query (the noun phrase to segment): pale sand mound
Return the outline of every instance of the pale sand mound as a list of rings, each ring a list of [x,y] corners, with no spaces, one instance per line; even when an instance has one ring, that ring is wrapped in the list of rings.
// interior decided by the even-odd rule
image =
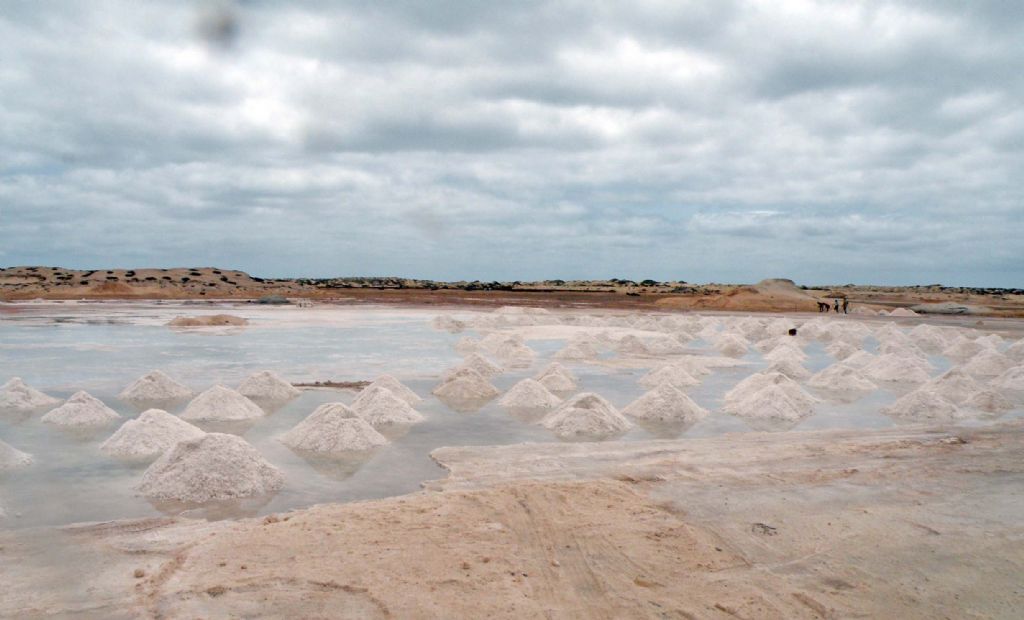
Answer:
[[[903,420],[917,422],[932,422],[955,421],[967,417],[955,404],[944,398],[936,392],[926,387],[922,387],[903,396],[890,406],[884,408],[880,411],[886,415]]]
[[[32,455],[18,450],[8,444],[0,439],[0,471],[28,466],[32,463]]]
[[[351,408],[360,417],[375,427],[390,425],[414,424],[423,421],[425,418],[405,401],[384,387],[377,386],[364,389],[352,403]]]
[[[797,361],[792,359],[781,359],[772,363],[766,368],[764,372],[776,372],[784,375],[794,380],[802,380],[809,377],[813,374]]]
[[[836,341],[824,349],[830,355],[836,359],[842,361],[857,353],[860,349],[844,341]]]
[[[516,384],[499,400],[499,404],[505,407],[521,409],[544,409],[556,407],[561,403],[562,399],[553,394],[541,383],[535,379],[526,378]]]
[[[205,434],[202,430],[165,411],[157,409],[149,409],[141,414],[138,418],[127,421],[109,438],[100,446],[100,450],[109,456],[126,459],[141,460],[155,459],[181,441],[197,439]]]
[[[880,356],[870,362],[863,370],[868,377],[876,381],[906,383],[924,383],[930,379],[927,362],[922,361],[912,356],[905,356],[889,353]]]
[[[374,429],[371,425],[342,403],[327,403],[321,406],[290,430],[279,438],[282,443],[294,449],[303,451],[334,454],[366,451],[387,444],[388,440]]]
[[[696,378],[683,366],[675,364],[668,364],[649,372],[638,380],[638,383],[644,387],[653,388],[663,384],[667,384],[677,388],[684,388],[698,385],[701,382]]]
[[[464,355],[474,352],[480,347],[480,340],[469,336],[464,336],[457,341],[453,346],[456,351]]]
[[[138,379],[125,389],[118,395],[119,399],[131,402],[158,402],[183,400],[189,398],[193,395],[192,390],[171,378],[160,370],[153,370]]]
[[[995,390],[986,388],[973,393],[965,399],[962,406],[967,409],[971,410],[975,410],[991,414],[997,414],[1012,410],[1014,407],[1010,400]]]
[[[991,383],[994,387],[1005,390],[1017,391],[1024,392],[1024,365],[1020,366],[1016,366],[1007,370],[991,381]]]
[[[466,368],[471,368],[486,379],[492,378],[501,374],[505,369],[492,362],[481,355],[474,353],[466,357],[460,365],[446,374],[446,377],[449,377],[459,370]]]
[[[813,406],[780,384],[769,384],[737,400],[732,400],[722,409],[732,414],[755,422],[780,423],[790,424],[795,423],[813,414]]]
[[[499,359],[503,360],[512,366],[527,366],[532,363],[536,355],[535,351],[523,343],[517,342],[507,342],[498,347],[494,353]]]
[[[387,389],[397,396],[411,405],[414,405],[422,401],[422,398],[394,377],[386,374],[380,376],[371,383],[368,387],[382,387]]]
[[[858,370],[845,365],[841,362],[828,367],[811,377],[807,382],[809,386],[824,390],[842,392],[850,392],[871,391],[877,389],[876,385],[862,375]]]
[[[282,488],[284,481],[283,473],[264,459],[256,449],[238,436],[218,433],[210,433],[196,439],[179,443],[147,468],[137,489],[148,498],[194,503],[256,496],[274,492]]]
[[[301,391],[272,371],[264,370],[253,374],[246,378],[238,387],[238,393],[252,400],[271,401],[281,402],[292,399],[300,395]]]
[[[550,391],[555,392],[568,392],[576,389],[577,385],[577,378],[572,372],[557,362],[552,362],[539,374],[535,378]]]
[[[622,410],[622,414],[638,419],[658,422],[693,423],[707,416],[707,410],[699,406],[685,393],[669,384],[662,384],[647,392]]]
[[[781,344],[777,346],[768,353],[764,355],[765,359],[772,362],[786,360],[792,360],[798,362],[803,362],[808,357],[795,342],[790,344]]]
[[[5,383],[0,389],[0,410],[6,410],[20,412],[29,412],[41,409],[54,407],[60,404],[61,400],[49,396],[29,386],[20,377],[14,377]]]
[[[222,326],[243,326],[248,324],[248,320],[244,318],[225,314],[193,317],[177,317],[166,324],[169,326],[176,327],[199,327]]]
[[[108,424],[122,417],[102,402],[83,391],[78,391],[62,405],[52,410],[42,417],[41,421],[45,423],[69,427],[82,427],[99,426]]]
[[[499,390],[473,369],[465,368],[454,373],[434,389],[432,393],[443,399],[457,401],[475,401],[492,399],[500,394]]]
[[[562,439],[582,438],[601,439],[622,433],[632,427],[632,423],[618,412],[613,405],[599,395],[591,393],[583,393],[574,397],[546,416],[540,424]]]
[[[876,360],[878,356],[866,351],[861,350],[854,353],[841,361],[846,365],[855,368],[864,369]]]
[[[765,372],[754,374],[740,382],[733,388],[725,394],[723,410],[727,412],[739,415],[751,415],[748,399],[768,387],[777,387],[798,410],[801,414],[808,415],[813,412],[813,405],[820,401],[801,388],[795,381],[780,373],[769,373]]]
[[[727,334],[716,340],[715,347],[718,352],[729,357],[741,357],[747,353],[749,347],[749,343],[735,334]]]
[[[934,393],[955,404],[960,405],[972,394],[984,390],[984,385],[963,371],[959,368],[953,368],[927,383],[921,388]]]
[[[907,308],[897,308],[889,312],[889,316],[900,317],[909,317],[918,316],[918,313],[914,312],[914,311]]]
[[[182,419],[193,421],[243,421],[261,418],[266,414],[258,405],[241,394],[229,388],[217,385],[201,393],[189,403],[181,415]]]
[[[963,371],[974,376],[993,377],[1001,374],[1014,366],[1014,361],[1010,358],[994,350],[983,350],[971,358],[960,367]]]

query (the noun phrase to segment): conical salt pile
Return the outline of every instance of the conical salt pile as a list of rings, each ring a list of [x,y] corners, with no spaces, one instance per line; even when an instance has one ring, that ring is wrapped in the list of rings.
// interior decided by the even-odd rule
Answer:
[[[684,388],[698,385],[701,382],[696,378],[682,366],[674,364],[667,364],[651,371],[639,379],[638,383],[644,387],[653,388],[663,384],[667,384],[677,388]]]
[[[553,392],[568,392],[576,389],[577,385],[577,380],[574,374],[562,365],[556,362],[553,362],[535,378],[549,390]]]
[[[765,359],[771,362],[785,360],[791,360],[802,363],[807,358],[807,354],[803,352],[797,344],[781,344],[763,356]]]
[[[535,351],[523,343],[510,341],[503,344],[495,351],[495,355],[500,359],[505,361],[509,365],[515,367],[527,366],[531,364],[536,355]]]
[[[520,409],[544,409],[556,407],[561,403],[561,399],[554,395],[542,384],[536,380],[528,378],[522,380],[516,384],[499,400],[499,404],[505,407]]]
[[[464,336],[457,341],[453,346],[456,351],[464,355],[475,352],[480,346],[480,340],[469,336]]]
[[[960,367],[963,371],[975,376],[992,377],[999,375],[1014,366],[1014,361],[1008,357],[994,350],[984,350],[971,358]]]
[[[745,401],[758,392],[767,387],[776,386],[800,412],[809,415],[813,410],[813,405],[820,401],[805,391],[793,380],[780,373],[772,373],[764,372],[754,374],[740,382],[731,390],[725,394],[723,411],[741,415],[749,409]]]
[[[256,496],[275,492],[284,486],[284,477],[281,471],[266,461],[255,448],[238,436],[219,433],[208,433],[199,438],[178,443],[147,468],[137,489],[148,498],[194,503]]]
[[[230,422],[251,420],[261,418],[265,415],[264,411],[252,401],[232,389],[219,385],[210,388],[197,396],[189,403],[181,415],[182,419],[190,421],[207,421]]]
[[[388,440],[374,429],[371,425],[342,403],[327,403],[320,406],[311,414],[286,433],[280,437],[280,441],[291,448],[303,451],[334,454],[366,451],[387,444]]]
[[[29,412],[54,407],[60,404],[61,400],[51,397],[29,386],[20,377],[14,377],[5,383],[0,389],[0,410],[19,412]]]
[[[974,341],[962,338],[942,351],[942,355],[950,358],[963,360],[968,359],[988,348]]]
[[[801,380],[810,377],[812,373],[797,361],[792,359],[781,359],[770,364],[765,370],[765,372],[776,372],[784,375],[794,380]]]
[[[32,456],[29,454],[16,449],[0,439],[0,471],[28,466],[32,463]]]
[[[807,385],[824,390],[840,392],[852,392],[871,391],[877,389],[876,385],[866,378],[857,370],[845,365],[840,362],[826,368],[813,376],[808,380]]]
[[[238,386],[238,393],[252,400],[261,401],[272,401],[276,402],[287,401],[300,395],[301,391],[272,371],[260,371],[249,376]]]
[[[693,423],[707,416],[708,412],[697,404],[686,394],[669,384],[662,384],[647,392],[622,410],[622,414],[638,419],[658,422]]]
[[[922,349],[929,352],[936,353],[940,352],[950,344],[945,337],[941,329],[931,325],[921,324],[912,329],[909,334],[912,340]]]
[[[621,354],[628,355],[649,355],[650,351],[644,343],[636,336],[632,334],[628,334],[621,338],[615,346],[616,351]]]
[[[491,399],[499,395],[500,391],[473,369],[466,368],[458,371],[450,376],[433,390],[432,393],[444,399],[459,401],[475,401]]]
[[[747,353],[750,344],[744,339],[734,334],[728,333],[719,338],[715,343],[715,347],[721,354],[733,357],[741,357]]]
[[[921,389],[932,392],[957,405],[962,404],[969,395],[984,389],[984,385],[979,382],[959,368],[953,368],[925,384]]]
[[[153,370],[138,379],[125,389],[118,395],[119,399],[130,402],[168,402],[187,399],[193,395],[192,390],[172,379],[164,373],[158,370]]]
[[[122,417],[102,402],[83,391],[78,391],[62,405],[52,410],[42,417],[41,421],[45,423],[68,427],[89,427],[106,425]]]
[[[889,316],[898,317],[910,317],[917,316],[917,313],[907,308],[896,308],[889,313]]]
[[[873,363],[878,357],[866,351],[860,350],[841,361],[846,365],[854,368],[863,369]]]
[[[1013,404],[1005,397],[993,389],[986,388],[973,393],[965,399],[962,406],[967,409],[980,411],[991,414],[1002,413],[1013,409]]]
[[[470,368],[474,370],[487,380],[499,375],[503,372],[503,368],[492,362],[479,354],[474,353],[466,357],[461,364],[447,375],[447,377],[464,368]]]
[[[842,361],[858,352],[860,349],[844,341],[836,341],[825,348],[825,351],[837,360]]]
[[[393,425],[415,424],[424,420],[423,416],[406,402],[386,388],[377,386],[365,388],[352,403],[351,408],[359,417],[365,420],[374,427]]]
[[[633,425],[605,399],[594,393],[580,393],[549,414],[541,421],[541,425],[562,439],[581,438],[590,438],[599,439],[623,433]]]
[[[1000,335],[992,333],[975,339],[977,343],[984,346],[990,347],[994,350],[997,350],[1005,344],[1005,340]]]
[[[933,391],[926,389],[918,389],[903,396],[890,406],[881,410],[883,414],[904,420],[919,422],[942,421],[955,421],[967,416],[953,403]]]
[[[763,387],[739,399],[730,400],[723,409],[729,413],[755,422],[792,424],[798,422],[813,413],[813,407],[801,399],[796,397],[782,385],[772,384]]]
[[[930,376],[927,370],[927,362],[920,361],[917,357],[907,357],[891,353],[879,356],[864,368],[865,374],[873,380],[887,382],[912,383],[923,383],[929,380]]]
[[[382,387],[387,389],[397,396],[411,405],[415,405],[423,400],[422,398],[391,375],[382,375],[371,383],[368,387]]]
[[[144,460],[155,459],[181,441],[197,439],[205,434],[202,430],[165,411],[157,409],[149,409],[141,414],[138,418],[127,421],[109,438],[100,446],[100,450],[109,456],[119,458]]]
[[[1020,365],[1009,369],[991,381],[992,385],[999,389],[1024,392],[1024,365]]]
[[[554,357],[558,359],[571,360],[583,360],[594,359],[600,356],[598,349],[593,344],[586,342],[569,342],[565,347],[557,352]]]
[[[1007,348],[1004,352],[1005,355],[1019,362],[1024,362],[1024,337]]]

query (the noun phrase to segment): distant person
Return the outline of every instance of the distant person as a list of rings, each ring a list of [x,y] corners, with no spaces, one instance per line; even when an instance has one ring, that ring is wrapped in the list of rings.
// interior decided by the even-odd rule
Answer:
[[[848,314],[848,310],[849,304],[848,298],[844,298],[842,304],[842,308],[843,314]]]
[[[829,304],[824,302],[818,301],[817,304],[819,313],[825,312],[826,314],[829,310]]]
[[[835,313],[839,313],[840,311],[840,303],[838,298],[837,297],[834,301],[834,307]]]

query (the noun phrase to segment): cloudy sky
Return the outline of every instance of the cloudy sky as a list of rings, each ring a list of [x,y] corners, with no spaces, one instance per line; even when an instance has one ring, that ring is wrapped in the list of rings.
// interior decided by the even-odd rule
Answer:
[[[931,283],[1024,287],[1024,1],[1008,0],[869,2],[839,1],[740,1],[354,2],[52,2],[7,0],[0,12],[0,265],[42,264],[81,268],[218,265],[266,276],[395,275],[440,279],[643,278],[733,282],[788,276],[802,283]]]

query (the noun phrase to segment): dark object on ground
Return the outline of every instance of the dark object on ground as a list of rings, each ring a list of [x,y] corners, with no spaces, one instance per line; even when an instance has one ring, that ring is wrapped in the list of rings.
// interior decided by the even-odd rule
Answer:
[[[829,304],[824,302],[817,302],[818,308],[819,313],[824,312],[828,313],[829,309]]]
[[[797,334],[797,328],[791,328],[788,330],[788,334],[791,336],[796,336]]]
[[[272,305],[287,305],[291,303],[288,299],[283,296],[279,295],[267,295],[260,298],[255,302],[259,304]]]
[[[370,385],[371,381],[334,381],[329,380],[325,381],[315,381],[311,383],[292,383],[296,387],[322,388],[343,389],[349,389],[360,390]]]
[[[751,525],[751,531],[756,534],[759,534],[768,536],[772,536],[777,534],[777,528],[763,523],[758,522]]]

